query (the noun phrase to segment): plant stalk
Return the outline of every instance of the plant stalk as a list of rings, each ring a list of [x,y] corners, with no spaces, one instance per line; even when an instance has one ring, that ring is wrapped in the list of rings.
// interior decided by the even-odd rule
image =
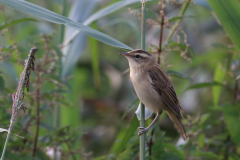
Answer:
[[[179,25],[179,24],[181,21],[181,19],[177,20],[173,26],[171,31],[167,38],[166,37],[166,42],[168,42],[171,38],[174,33]],[[186,11],[186,10],[188,7],[191,1],[192,0],[186,0],[188,1],[183,4],[181,9],[178,15],[180,17],[184,15]]]
[[[7,146],[11,132],[12,128],[14,124],[18,108],[19,104],[19,100],[22,92],[23,87],[26,74],[30,59],[32,54],[34,54],[37,50],[36,48],[32,48],[28,56],[27,63],[26,61],[25,65],[22,75],[21,75],[19,84],[17,90],[17,97],[16,102],[13,98],[12,116],[11,114],[10,126],[9,127],[7,136],[5,141],[4,148],[2,153],[1,158],[0,160],[3,160],[4,158],[7,147]]]
[[[34,142],[33,152],[32,157],[36,157],[35,156],[37,149],[37,144],[39,131],[40,119],[40,111],[39,113],[40,107],[40,90],[39,85],[36,91],[36,101],[37,105],[36,118],[36,128],[37,126],[36,131]],[[38,69],[38,74],[37,79],[38,85],[40,82],[40,73]]]
[[[162,20],[161,25],[160,35],[159,42],[158,59],[157,57],[158,64],[160,64],[160,58],[162,50],[162,41],[163,35],[164,21],[165,14],[164,13],[165,5],[164,0],[162,0],[162,4],[161,17]]]
[[[141,24],[141,49],[145,50],[145,2],[142,2],[142,7]],[[145,133],[140,135],[140,160],[145,160]],[[145,107],[141,102],[141,114],[140,127],[144,127],[145,129]]]
[[[9,139],[11,131],[11,127],[13,122],[11,118],[10,125],[8,131],[7,137],[5,143],[4,147],[1,158],[0,160],[4,160],[2,159],[4,158],[7,147],[7,146]]]

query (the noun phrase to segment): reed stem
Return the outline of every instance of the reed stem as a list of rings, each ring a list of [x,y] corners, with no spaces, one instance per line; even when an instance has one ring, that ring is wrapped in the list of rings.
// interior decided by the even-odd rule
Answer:
[[[142,1],[142,7],[141,24],[141,49],[145,50],[145,23],[146,25],[145,20],[145,3],[146,2]],[[145,160],[145,133],[140,135],[140,160]],[[145,107],[141,102],[141,114],[140,127],[144,127],[145,129]]]

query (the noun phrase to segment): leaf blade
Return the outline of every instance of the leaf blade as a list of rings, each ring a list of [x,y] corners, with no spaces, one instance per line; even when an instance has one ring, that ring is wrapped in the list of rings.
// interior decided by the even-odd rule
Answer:
[[[207,0],[211,7],[221,23],[222,26],[229,36],[232,41],[235,45],[238,51],[240,51],[240,43],[239,39],[240,35],[240,25],[239,18],[240,12],[239,3],[235,0],[228,1],[224,0],[217,0],[219,1],[211,0]]]
[[[26,1],[16,0],[10,0],[6,1],[4,0],[0,0],[0,3],[9,7],[17,10],[35,17],[51,22],[61,24],[72,27],[80,31],[82,31],[89,36],[90,36],[102,42],[115,47],[124,49],[129,50],[133,50],[132,48],[113,38],[103,33],[86,26],[80,23],[75,22],[71,20],[66,17],[59,15],[53,12],[42,7],[36,5],[32,3]]]
[[[127,143],[133,135],[136,130],[137,126],[138,128],[139,122],[136,116],[134,114],[134,116],[131,122],[125,135],[123,139],[121,144],[120,145],[118,149],[117,154],[118,155],[122,152],[125,147]]]
[[[239,121],[239,116],[240,116],[239,112],[239,108],[236,108],[238,107],[231,104],[227,104],[223,106],[223,111],[224,119],[228,129],[231,136],[231,138],[239,147],[240,145],[240,141],[239,137],[240,133],[240,129],[238,126],[237,128],[235,123]]]
[[[13,20],[5,24],[0,26],[0,30],[2,30],[6,28],[8,28],[16,24],[27,21],[37,21],[35,19],[29,18],[23,18],[19,19]]]
[[[197,89],[209,87],[217,86],[221,86],[224,85],[218,82],[203,82],[205,83],[200,83],[192,85],[185,89],[185,91],[192,89]]]

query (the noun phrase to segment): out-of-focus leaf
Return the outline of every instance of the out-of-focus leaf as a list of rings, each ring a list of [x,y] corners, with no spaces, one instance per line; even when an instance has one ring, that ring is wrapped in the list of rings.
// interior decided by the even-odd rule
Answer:
[[[121,143],[121,144],[118,149],[117,154],[118,155],[121,153],[126,146],[127,143],[134,134],[134,133],[139,125],[139,122],[136,116],[134,116],[131,122],[125,135]]]
[[[223,83],[225,75],[225,73],[223,68],[219,63],[216,67],[214,78],[214,81],[219,83]],[[222,86],[213,86],[213,102],[216,107],[218,105],[219,97],[221,92]]]
[[[212,69],[216,69],[216,65],[218,65],[219,61],[220,61],[226,57],[230,54],[225,51],[218,49],[214,49],[209,51],[204,54],[199,55],[195,55],[192,61],[192,67],[201,65],[206,64],[206,68],[207,66],[209,70],[211,67]],[[207,63],[210,59],[211,61],[211,63]]]
[[[0,132],[8,132],[8,130],[3,128],[0,128]],[[24,139],[25,138],[18,135],[11,133],[12,134],[19,137]]]
[[[109,36],[105,34],[86,26],[80,23],[75,22],[71,20],[66,17],[59,15],[46,9],[32,3],[26,1],[16,0],[7,0],[9,1],[4,0],[0,0],[0,3],[7,6],[22,12],[38,18],[41,19],[51,22],[61,24],[72,27],[80,31],[82,31],[89,36],[90,36],[102,42],[112,46],[129,50],[134,50],[128,46]]]
[[[125,1],[120,1],[113,4],[102,9],[95,13],[82,23],[84,24],[82,25],[88,25],[92,23],[92,22],[113,12],[125,6],[129,5],[133,3],[140,2],[137,0],[123,0]],[[80,31],[80,30],[78,31],[74,31],[69,38],[67,38],[64,42],[64,44],[68,44]]]
[[[5,85],[4,80],[0,75],[0,90],[2,91],[3,90]]]
[[[240,20],[239,22],[240,16],[240,9],[239,2],[238,2],[235,0],[228,1],[224,0],[207,0],[209,4],[218,18],[225,31],[226,31],[232,41],[235,45],[238,51],[240,51],[240,43],[239,39],[240,35]]]
[[[2,29],[8,28],[16,24],[27,21],[37,21],[37,20],[30,18],[22,18],[20,19],[12,20],[7,23],[0,26],[0,30],[4,30]]]
[[[207,0],[193,0],[194,4],[196,4],[204,7],[210,10],[211,10],[211,8],[208,3]],[[184,1],[182,0],[176,0],[179,1]]]
[[[10,51],[8,52],[13,51],[12,45],[11,47],[7,48],[2,48],[1,51]]]
[[[157,15],[151,10],[147,8],[146,7],[145,14],[145,18],[148,19],[156,19],[157,17]],[[136,9],[134,10],[136,14],[141,14],[142,10],[140,9]]]
[[[177,17],[173,17],[168,20],[170,22],[172,22],[183,18],[184,17],[180,17],[176,16]]]
[[[235,47],[230,47],[223,44],[217,43],[212,44],[213,48],[214,47],[223,49],[230,50],[234,51],[235,49]]]
[[[167,149],[168,151],[177,155],[183,158],[184,158],[185,155],[174,145],[170,143],[165,143],[164,145]]]
[[[63,2],[63,0],[52,0],[55,2],[59,4],[60,6]]]
[[[36,152],[36,157],[38,157],[38,159],[45,160],[52,160],[50,158],[46,153],[46,152],[40,149],[39,148]]]
[[[82,53],[85,48],[87,41],[87,36],[82,32],[77,35],[73,40],[72,38],[72,42],[62,49],[63,56],[62,61],[62,69],[61,78],[64,79],[69,76],[72,72],[78,60]],[[98,3],[97,4],[95,0],[75,0],[70,11],[69,18],[70,19],[77,22],[82,23],[91,14]],[[64,37],[64,41],[68,39],[69,39],[70,35],[76,31],[78,31],[71,27],[66,27],[65,35]]]
[[[129,112],[130,111],[138,105],[139,101],[138,99],[136,100],[132,103],[132,104],[127,107],[124,113],[121,118],[123,120]]]
[[[152,152],[153,150],[152,157],[152,158],[156,157],[155,160],[157,157],[160,158],[160,155],[165,152],[164,149],[164,144],[163,137],[159,136],[160,137],[156,139],[156,141],[152,147]]]
[[[46,123],[42,123],[44,122],[40,123],[40,125],[39,126],[46,129],[50,131],[54,131],[55,128],[52,126]]]
[[[6,75],[10,77],[10,78],[7,79],[9,80],[4,83],[15,83],[17,86],[17,79],[19,78],[17,73],[16,72],[16,71],[12,63],[10,63],[5,61],[3,62],[2,62],[0,67],[1,71],[5,74],[4,76]]]
[[[209,152],[195,151],[194,153],[194,157],[206,158],[210,159],[214,159],[221,160],[223,157],[219,155],[214,154],[213,152]]]
[[[177,17],[173,17],[167,20],[170,21],[168,22],[172,22],[183,18],[195,18],[192,16],[175,16]]]
[[[96,90],[98,90],[100,86],[101,82],[100,81],[100,73],[99,58],[99,54],[98,43],[95,39],[91,38],[89,38],[90,42],[91,49],[90,47],[90,49],[92,61],[92,67],[94,78],[94,82]],[[97,28],[96,23],[93,23],[92,26],[93,28]]]
[[[240,137],[239,139],[240,131],[240,127],[237,125],[235,124],[239,122],[240,113],[239,112],[239,107],[235,106],[231,104],[227,104],[223,106],[223,110],[224,120],[226,124],[228,129],[231,136],[231,138],[239,147],[240,145]]]
[[[164,140],[163,136],[159,136],[159,138],[157,138],[152,148],[152,152],[151,159],[154,160],[184,160],[184,159],[180,153],[177,153],[176,155],[176,151],[173,146],[173,145],[170,144],[170,145],[164,142],[163,140]],[[167,148],[171,150],[170,152],[166,152],[165,149],[166,148]]]
[[[200,134],[197,139],[198,141],[198,143],[200,147],[204,147],[205,141],[205,136],[206,138],[205,134]]]
[[[167,152],[163,153],[160,157],[156,157],[152,159],[154,160],[183,160],[185,159],[175,154],[173,154],[169,152]]]
[[[140,42],[141,36],[139,31],[140,29],[138,25],[135,25],[137,24],[132,21],[132,20],[124,18],[116,18],[107,22],[106,23],[103,27],[105,26],[110,27],[113,25],[119,24],[119,23],[123,24],[127,24],[129,29],[131,29],[134,31],[134,35],[135,34],[138,41],[138,44],[140,44]]]
[[[92,159],[94,160],[105,160],[112,159],[112,158],[111,154],[110,156],[103,156]]]
[[[134,3],[136,3],[140,1],[138,0],[122,0],[124,1],[120,1],[115,3],[100,10],[92,15],[86,20],[85,21],[83,24],[85,25],[89,25],[90,24],[94,21],[101,18],[102,17],[103,17],[121,8],[131,4]]]
[[[200,120],[199,125],[203,125],[205,122],[210,116],[210,114],[206,113],[208,114],[205,114],[201,115],[201,119]]]
[[[166,48],[176,49],[174,48],[181,49],[183,52],[185,50],[187,46],[184,44],[173,41],[169,41],[163,45],[163,50]],[[190,53],[192,56],[193,54],[190,48],[188,46],[187,50],[189,54]]]
[[[207,1],[208,0],[194,0],[194,3],[198,5],[202,6],[210,10],[211,10],[211,8]]]
[[[43,143],[49,143],[50,142],[50,138],[51,138],[49,134],[45,135],[44,136],[40,138],[40,141]]]
[[[186,79],[190,81],[195,81],[190,77],[188,76],[183,74],[176,71],[170,70],[168,70],[167,73],[169,76],[174,76],[179,78]]]
[[[200,83],[192,85],[185,89],[185,91],[188,90],[193,89],[197,89],[209,87],[218,86],[223,86],[223,84],[216,82],[210,82],[208,83]]]
[[[130,154],[132,153],[132,149],[128,147],[125,151],[119,154],[116,159],[119,160],[125,160],[130,159]]]

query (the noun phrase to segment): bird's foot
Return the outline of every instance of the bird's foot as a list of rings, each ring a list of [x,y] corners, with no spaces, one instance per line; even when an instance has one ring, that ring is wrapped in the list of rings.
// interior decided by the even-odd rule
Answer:
[[[140,130],[138,134],[139,137],[142,133],[143,134],[146,133],[149,129],[149,127],[146,128],[142,127],[138,127],[139,131]]]

